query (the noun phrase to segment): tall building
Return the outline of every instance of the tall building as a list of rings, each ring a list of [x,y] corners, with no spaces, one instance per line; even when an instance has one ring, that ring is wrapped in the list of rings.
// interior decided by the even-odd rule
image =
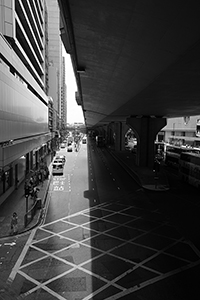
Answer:
[[[53,98],[53,106],[56,112],[57,112],[56,129],[59,130],[61,126],[61,93],[62,79],[61,75],[62,71],[62,44],[60,36],[60,13],[58,4],[57,0],[46,0],[48,15],[48,50],[49,72],[49,88],[48,95]]]
[[[61,124],[62,122],[61,127],[63,129],[65,129],[67,124],[67,87],[65,81],[66,83],[65,72],[65,59],[63,56],[62,61],[62,68],[61,77],[62,81],[61,90]]]
[[[46,153],[50,151],[52,134],[50,133],[48,125],[48,104],[49,98],[46,94],[50,89],[48,74],[48,67],[47,19],[48,13],[46,9],[44,0],[31,1],[23,0],[12,0],[8,1],[0,1],[0,100],[0,201],[1,204],[6,198],[16,187],[19,182],[23,180],[25,176],[30,170],[38,167],[41,159],[45,157]],[[50,48],[51,53],[54,50]]]

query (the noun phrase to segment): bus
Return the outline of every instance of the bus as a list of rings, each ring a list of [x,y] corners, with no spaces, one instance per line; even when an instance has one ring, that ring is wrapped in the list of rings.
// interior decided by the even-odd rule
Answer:
[[[177,168],[179,168],[179,164],[180,156],[182,153],[200,153],[200,148],[188,147],[172,145],[173,144],[166,144],[165,149],[165,164],[172,167]]]
[[[180,179],[198,188],[200,188],[200,154],[195,153],[191,153],[183,152],[180,154],[179,165],[179,173]]]

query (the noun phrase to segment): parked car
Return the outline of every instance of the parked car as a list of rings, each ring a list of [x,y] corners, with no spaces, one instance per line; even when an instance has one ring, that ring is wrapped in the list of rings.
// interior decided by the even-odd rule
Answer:
[[[84,137],[82,140],[82,144],[86,144],[87,143],[87,139]]]
[[[62,164],[64,167],[65,161],[64,163],[63,159],[59,159],[61,158],[57,159],[54,159],[53,164]]]
[[[66,159],[64,155],[59,155],[55,157],[55,160],[59,160],[62,159],[62,160],[65,164]]]
[[[62,143],[60,147],[61,149],[65,149],[65,147],[66,147],[64,143]]]
[[[55,160],[52,165],[52,175],[59,175],[57,174],[63,175],[64,168],[62,160],[60,163],[59,160]]]
[[[72,152],[73,150],[72,144],[70,144],[69,146],[68,144],[67,150],[68,152]]]

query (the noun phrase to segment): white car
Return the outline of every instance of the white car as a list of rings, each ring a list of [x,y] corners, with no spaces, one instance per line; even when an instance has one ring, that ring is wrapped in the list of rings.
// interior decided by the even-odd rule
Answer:
[[[64,143],[62,143],[60,147],[60,149],[65,149],[65,147],[66,147]]]
[[[59,158],[60,159],[54,159],[53,164],[62,164],[64,166],[65,163],[63,159]]]
[[[60,162],[59,163],[57,159],[57,161],[55,160],[52,165],[52,175],[63,175],[64,169],[63,163],[62,161]]]
[[[65,164],[66,159],[64,155],[57,155],[55,158],[55,160],[62,160]]]

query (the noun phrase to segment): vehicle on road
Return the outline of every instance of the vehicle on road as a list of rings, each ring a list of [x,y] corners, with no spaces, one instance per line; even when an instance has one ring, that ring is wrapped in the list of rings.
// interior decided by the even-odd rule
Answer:
[[[67,150],[68,152],[72,152],[73,150],[72,144],[70,144],[69,146],[68,144]]]
[[[66,157],[63,155],[57,155],[55,158],[55,160],[62,160],[63,162],[64,164],[66,160]]]
[[[62,161],[57,160],[57,161],[55,160],[52,165],[52,175],[63,175],[64,170],[64,166]]]
[[[60,149],[65,149],[66,147],[65,143],[63,143],[60,145]]]
[[[74,140],[73,137],[69,136],[71,137],[68,137],[68,143],[67,141],[68,145],[71,145],[72,144]]]
[[[198,188],[200,188],[200,154],[195,153],[191,153],[183,152],[180,154],[179,167],[179,175],[181,179],[182,180]]]
[[[170,144],[166,144],[165,151],[165,155],[164,153],[165,159],[165,164],[178,169],[179,168],[179,164],[180,156],[182,153],[200,153],[200,149],[198,148],[192,147],[178,146]]]
[[[53,163],[59,163],[63,164],[63,167],[65,163],[63,159],[61,158],[57,159],[54,159]]]
[[[86,144],[87,142],[87,138],[85,137],[83,137],[82,142],[82,144]]]

